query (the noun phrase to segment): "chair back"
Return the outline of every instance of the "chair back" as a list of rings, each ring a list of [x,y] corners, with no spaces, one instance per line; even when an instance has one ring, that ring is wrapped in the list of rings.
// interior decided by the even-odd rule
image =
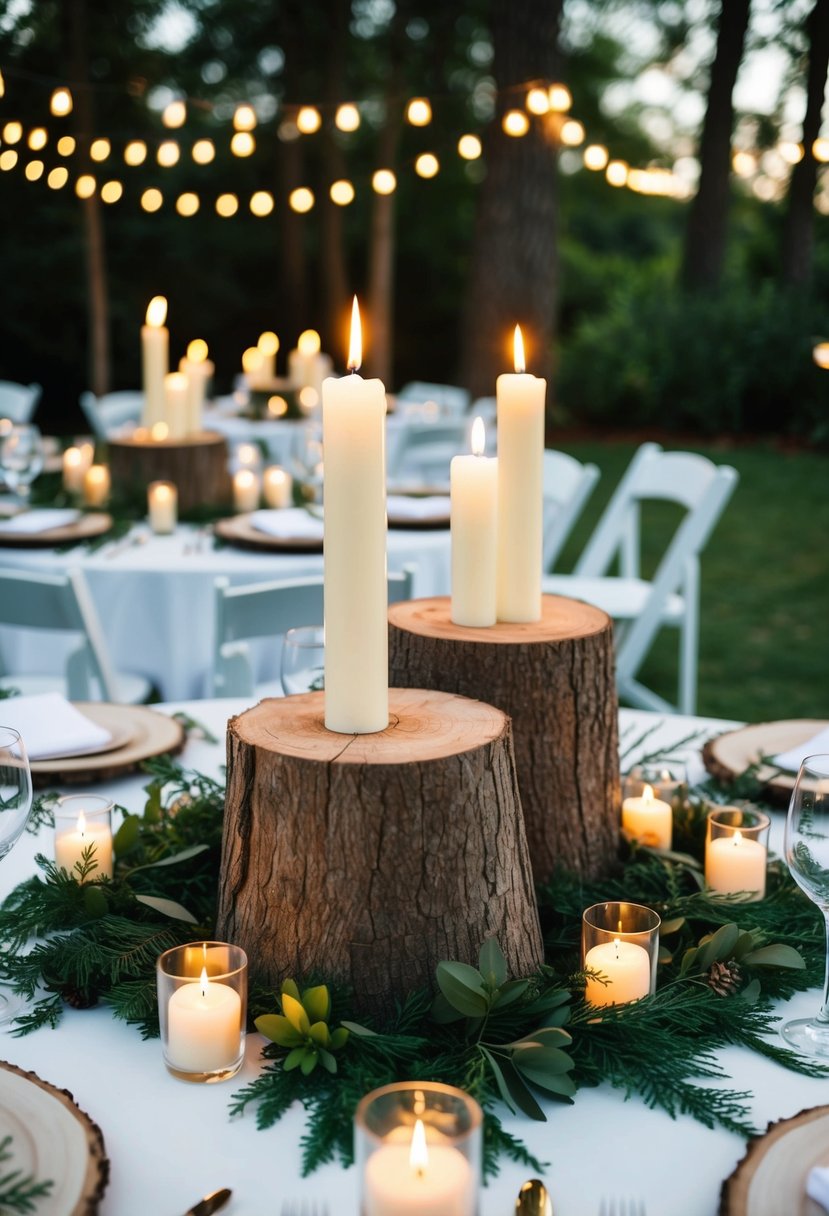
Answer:
[[[448,483],[451,460],[453,456],[470,450],[470,435],[471,423],[467,417],[450,420],[420,424],[412,423],[405,430],[399,440],[393,466],[389,468],[389,476],[399,479],[407,478]]]
[[[216,633],[214,643],[213,696],[245,696],[254,694],[255,682],[247,642],[259,638],[276,638],[294,627],[322,624],[324,618],[323,599],[323,578],[319,576],[302,579],[280,580],[232,587],[225,576],[214,580]],[[411,598],[414,575],[414,567],[405,567],[403,572],[388,575],[389,603]]]
[[[470,401],[470,395],[467,390],[457,386],[428,382],[415,381],[406,383],[395,396],[398,401],[420,403],[435,402],[446,415],[462,415],[466,411]]]
[[[545,449],[543,459],[543,567],[546,572],[552,570],[575,523],[600,476],[600,469],[594,464],[581,462],[569,455],[556,450]]]
[[[81,640],[80,648],[71,655],[66,664],[66,681],[69,698],[79,700],[117,700],[116,685],[103,634],[85,579],[79,570],[70,571],[65,575],[34,574],[15,570],[0,570],[0,624],[12,627],[77,634]]]
[[[0,418],[10,419],[13,423],[22,424],[30,422],[35,412],[40,399],[42,389],[40,385],[36,383],[24,385],[9,381],[0,380]]]
[[[139,391],[127,390],[110,393],[97,398],[92,392],[81,393],[80,405],[95,436],[100,439],[107,439],[129,423],[139,421],[143,407],[143,393]]]

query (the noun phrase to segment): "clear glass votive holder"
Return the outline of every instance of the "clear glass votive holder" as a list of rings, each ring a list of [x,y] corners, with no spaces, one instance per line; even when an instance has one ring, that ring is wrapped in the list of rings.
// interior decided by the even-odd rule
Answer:
[[[684,798],[688,783],[687,766],[682,762],[672,760],[665,762],[655,761],[633,766],[622,780],[623,796],[642,796],[645,784],[650,785],[653,791],[654,797],[674,805],[677,798]]]
[[[429,1213],[435,1216],[477,1216],[481,1178],[483,1113],[478,1103],[462,1090],[435,1082],[411,1081],[390,1085],[374,1090],[361,1100],[355,1112],[355,1155],[360,1181],[360,1216],[388,1216],[393,1212]]]
[[[717,895],[741,895],[743,902],[755,902],[765,898],[770,817],[759,810],[732,806],[712,808],[708,813],[705,856],[705,883],[709,891]]]
[[[608,902],[593,905],[584,911],[582,921],[582,967],[600,973],[603,978],[587,977],[584,999],[589,1005],[598,1006],[630,1003],[655,992],[661,918],[651,908],[627,902]]]
[[[661,785],[649,779],[650,774],[646,768],[641,767],[622,778],[622,831],[626,837],[648,847],[668,850],[672,847],[673,831],[673,818],[680,783],[664,781]],[[668,784],[673,785],[673,793],[667,791]]]
[[[96,881],[102,878],[112,878],[114,865],[112,821],[113,801],[104,796],[92,794],[74,794],[59,798],[54,809],[54,850],[56,866],[67,871],[80,882]]]
[[[181,945],[166,951],[157,959],[157,992],[163,1058],[168,1071],[179,1079],[200,1083],[218,1082],[234,1077],[244,1060],[247,1012],[247,956],[239,946],[209,941]]]

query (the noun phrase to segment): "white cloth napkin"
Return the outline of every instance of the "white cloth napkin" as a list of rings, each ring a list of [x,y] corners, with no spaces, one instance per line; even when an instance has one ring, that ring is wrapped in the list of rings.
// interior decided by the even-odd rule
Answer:
[[[263,509],[252,512],[249,518],[250,525],[257,530],[279,539],[323,540],[323,521],[312,516],[302,507],[276,510]]]
[[[0,724],[12,727],[21,735],[30,760],[41,760],[66,756],[99,747],[105,747],[112,739],[111,733],[88,718],[58,692],[27,696],[11,697],[0,700]]]
[[[7,535],[32,535],[72,524],[80,517],[80,511],[73,509],[44,508],[35,510],[26,511],[10,519],[0,523],[0,534]]]
[[[773,757],[772,762],[783,770],[797,772],[802,762],[807,756],[829,753],[829,726],[820,731],[806,742]]]
[[[829,1212],[829,1168],[817,1166],[811,1169],[807,1177],[806,1188],[807,1195]]]
[[[406,520],[416,521],[448,517],[450,513],[450,496],[438,495],[432,495],[420,497],[391,494],[387,498],[387,512],[390,517]]]

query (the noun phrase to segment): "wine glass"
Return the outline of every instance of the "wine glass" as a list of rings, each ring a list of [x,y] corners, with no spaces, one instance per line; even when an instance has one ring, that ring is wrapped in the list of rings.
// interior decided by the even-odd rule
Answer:
[[[297,477],[306,490],[306,495],[313,503],[320,503],[322,495],[323,473],[323,447],[321,422],[311,421],[302,424],[295,434],[292,446],[292,461]]]
[[[286,695],[324,689],[324,631],[322,626],[304,626],[288,630],[284,636],[281,659],[281,679],[283,690]]]
[[[794,1019],[782,1025],[781,1032],[785,1040],[803,1055],[829,1057],[829,754],[817,754],[803,759],[790,801],[785,828],[785,858],[793,878],[810,899],[821,909],[826,923],[827,939],[827,956],[823,1001],[814,1019]]]
[[[33,803],[32,780],[26,749],[20,734],[12,728],[0,726],[0,859],[7,854],[21,835],[28,821]],[[14,1020],[27,1006],[27,1002],[0,983],[0,1025],[5,1025]]]
[[[25,506],[28,502],[32,483],[42,470],[44,461],[42,438],[38,428],[30,424],[15,424],[4,434],[0,443],[0,468],[7,484]]]

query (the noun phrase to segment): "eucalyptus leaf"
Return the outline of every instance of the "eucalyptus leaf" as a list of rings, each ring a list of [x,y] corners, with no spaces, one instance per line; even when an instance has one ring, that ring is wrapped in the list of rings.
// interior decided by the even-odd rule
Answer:
[[[337,1073],[338,1069],[337,1061],[331,1052],[321,1047],[319,1050],[319,1059],[325,1069],[332,1075]]]
[[[138,843],[141,829],[141,818],[134,814],[126,815],[114,836],[113,845],[116,856],[120,859],[126,856]]]
[[[749,1004],[755,1004],[761,994],[761,984],[756,978],[751,980],[749,984],[739,993],[740,997]]]
[[[357,1035],[358,1037],[373,1038],[381,1037],[374,1031],[367,1027],[352,1021],[343,1021],[342,1026],[349,1033]],[[339,1032],[339,1030],[334,1032],[335,1037]]]
[[[546,1116],[537,1101],[524,1083],[509,1059],[500,1056],[496,1057],[489,1049],[480,1044],[480,1049],[489,1064],[503,1100],[512,1112],[517,1114],[519,1110],[534,1120],[546,1122]]]
[[[462,1020],[465,1015],[455,1008],[443,994],[442,992],[438,992],[434,997],[431,1008],[431,1014],[434,1020],[440,1024],[448,1024]]]
[[[740,929],[735,923],[731,922],[721,926],[713,934],[702,939],[696,961],[697,968],[702,971],[706,971],[714,961],[723,961],[729,958],[740,936]]]
[[[678,916],[662,922],[659,932],[661,937],[670,935],[681,929],[686,922],[685,916]]]
[[[528,1061],[523,1055],[515,1060],[515,1065],[521,1075],[533,1084],[548,1092],[569,1100],[576,1092],[577,1086],[573,1078],[563,1072],[555,1073]]]
[[[559,1048],[540,1044],[528,1043],[516,1047],[511,1058],[515,1066],[522,1071],[531,1066],[540,1072],[546,1072],[552,1075],[572,1071],[575,1062],[573,1058]]]
[[[109,906],[104,889],[99,884],[86,884],[83,889],[83,898],[84,908],[88,916],[97,919],[107,914]]]
[[[774,967],[788,969],[805,970],[805,962],[796,949],[783,943],[776,943],[764,946],[745,954],[741,960],[746,964],[752,966]]]
[[[183,905],[171,899],[143,894],[135,894],[135,900],[172,919],[195,925],[199,921]]]
[[[194,857],[207,851],[208,846],[203,844],[190,846],[171,856],[135,867],[130,870],[130,874],[134,874],[145,870],[157,868],[173,866],[192,859]]]
[[[483,981],[479,972],[467,964],[456,962],[442,962],[437,965],[436,973],[437,981],[441,991],[449,1003],[466,1017],[481,1018],[487,1014],[490,1004],[489,998],[483,990]]]
[[[490,938],[482,945],[479,956],[479,969],[487,985],[492,989],[500,988],[506,982],[508,975],[506,961],[496,938]]]
[[[556,1046],[568,1046],[572,1041],[572,1036],[565,1030],[555,1027],[542,1027],[505,1046],[520,1047],[531,1045]]]
[[[512,1004],[523,996],[529,988],[529,982],[525,980],[513,980],[505,983],[498,989],[493,998],[491,1008],[501,1010]]]

